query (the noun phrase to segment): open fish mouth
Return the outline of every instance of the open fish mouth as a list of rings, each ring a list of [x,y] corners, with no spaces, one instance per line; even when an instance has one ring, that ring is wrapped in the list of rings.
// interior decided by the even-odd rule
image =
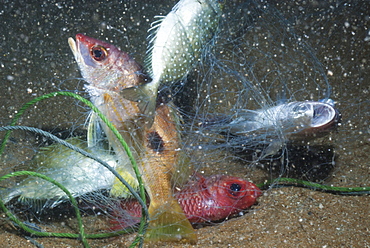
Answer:
[[[340,119],[340,115],[337,109],[330,105],[329,104],[317,102],[318,103],[311,103],[313,108],[313,116],[312,120],[311,127],[317,128],[322,127],[324,128],[339,123]]]

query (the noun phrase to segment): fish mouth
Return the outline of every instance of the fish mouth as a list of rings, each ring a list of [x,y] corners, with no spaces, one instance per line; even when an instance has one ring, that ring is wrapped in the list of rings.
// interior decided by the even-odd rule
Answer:
[[[338,111],[332,106],[328,104],[318,103],[313,106],[313,117],[311,125],[311,127],[317,128],[320,127],[326,127],[324,126],[329,125],[332,123],[338,122],[339,116]]]
[[[254,198],[257,198],[261,196],[262,194],[262,192],[257,186],[254,190],[253,194]]]
[[[90,47],[92,46],[93,42],[89,40],[93,40],[93,38],[88,37],[82,34],[76,34],[75,41],[72,37],[68,38],[68,43],[78,65],[83,68],[87,65],[92,66],[96,65],[92,62],[92,61],[90,57]]]
[[[77,42],[71,37],[68,38],[68,43],[73,54],[77,63],[78,64],[82,63],[82,58],[78,48]]]
[[[77,46],[75,40],[71,37],[68,38],[68,43],[74,55],[76,55],[76,54],[78,50],[77,51]]]

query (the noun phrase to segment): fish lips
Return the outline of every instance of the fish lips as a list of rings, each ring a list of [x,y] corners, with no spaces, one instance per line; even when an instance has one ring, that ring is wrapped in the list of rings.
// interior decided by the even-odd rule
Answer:
[[[329,132],[337,127],[341,120],[341,115],[338,109],[337,109],[333,106],[329,104],[320,102],[312,102],[313,113],[312,120],[310,127],[306,130],[305,129],[305,134],[309,135],[310,134],[317,135],[324,134]]]
[[[86,65],[94,67],[96,65],[95,61],[93,61],[90,55],[90,51],[92,46],[93,46],[92,42],[89,40],[94,39],[81,34],[77,34],[76,37],[76,42],[71,36],[68,40],[69,45],[73,53],[78,64],[85,63]]]

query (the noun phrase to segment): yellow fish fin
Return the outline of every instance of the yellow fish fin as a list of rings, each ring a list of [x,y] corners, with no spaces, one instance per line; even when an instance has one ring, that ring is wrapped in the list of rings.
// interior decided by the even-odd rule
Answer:
[[[116,177],[111,190],[110,193],[111,196],[116,197],[121,197],[126,198],[131,194],[129,190],[122,184],[120,180]],[[127,171],[122,170],[118,169],[117,171],[127,183],[131,186],[136,190],[138,189],[138,182],[136,178],[132,174]]]
[[[192,226],[177,201],[172,197],[172,201],[160,206],[151,203],[149,207],[149,212],[150,220],[148,229],[145,235],[145,242],[156,242],[160,241],[169,242],[178,242],[195,244],[197,241],[197,237],[195,232]]]

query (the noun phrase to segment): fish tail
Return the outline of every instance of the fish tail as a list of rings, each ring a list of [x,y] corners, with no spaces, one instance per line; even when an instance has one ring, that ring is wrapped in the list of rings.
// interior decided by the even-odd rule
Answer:
[[[159,241],[170,242],[179,242],[195,244],[197,240],[196,234],[193,228],[182,209],[178,202],[174,199],[170,202],[156,207],[151,203],[149,207],[149,212],[150,220],[148,230],[147,229],[145,240],[148,242],[155,242]]]

